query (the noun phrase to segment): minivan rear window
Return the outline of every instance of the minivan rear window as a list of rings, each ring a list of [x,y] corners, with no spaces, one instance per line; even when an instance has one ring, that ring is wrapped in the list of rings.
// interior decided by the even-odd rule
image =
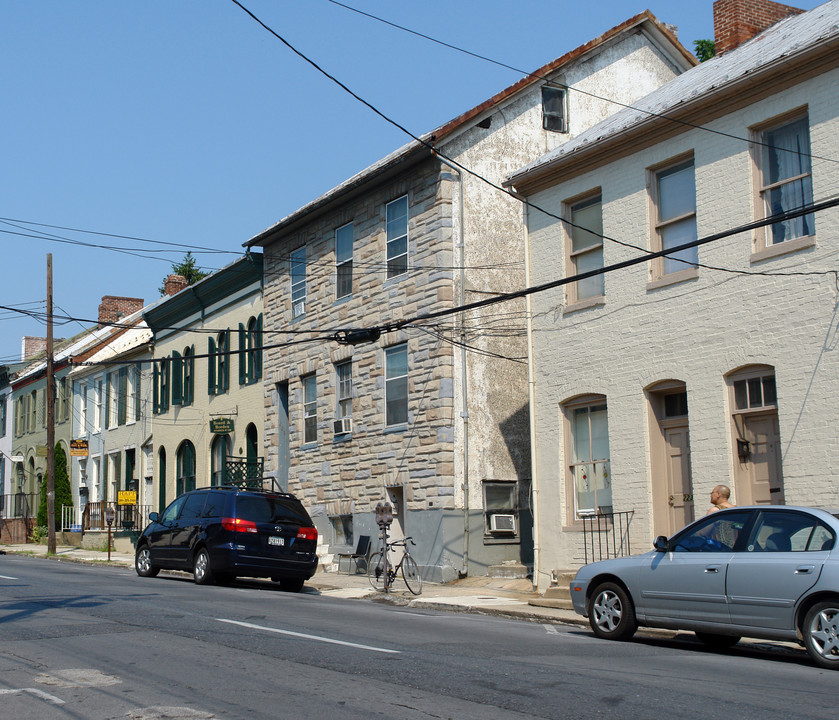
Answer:
[[[307,526],[312,524],[309,516],[298,501],[276,496],[267,495],[263,496],[239,495],[237,502],[237,517],[259,523],[290,523]]]

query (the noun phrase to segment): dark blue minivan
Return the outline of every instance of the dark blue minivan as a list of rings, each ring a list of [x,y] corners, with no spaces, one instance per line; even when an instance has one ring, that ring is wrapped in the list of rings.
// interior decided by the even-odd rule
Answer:
[[[298,592],[317,569],[317,531],[310,517],[299,500],[292,494],[228,486],[214,486],[190,491],[176,498],[161,514],[149,513],[150,522],[136,542],[135,569],[141,577],[154,577],[162,568],[192,571],[196,584],[227,583],[238,577],[269,577],[285,590]]]

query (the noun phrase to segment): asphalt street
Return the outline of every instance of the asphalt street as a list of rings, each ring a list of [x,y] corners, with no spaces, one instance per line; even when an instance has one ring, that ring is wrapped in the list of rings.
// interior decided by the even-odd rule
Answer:
[[[138,578],[130,569],[79,565],[11,555],[0,558],[0,718],[150,719],[155,718],[442,718],[488,720],[495,718],[789,718],[823,718],[834,709],[837,674],[811,666],[805,656],[752,645],[719,653],[706,650],[687,633],[672,639],[641,637],[627,644],[596,640],[587,629],[326,597],[311,588],[301,594],[285,593],[269,582],[240,582],[232,586],[197,586],[183,577]]]

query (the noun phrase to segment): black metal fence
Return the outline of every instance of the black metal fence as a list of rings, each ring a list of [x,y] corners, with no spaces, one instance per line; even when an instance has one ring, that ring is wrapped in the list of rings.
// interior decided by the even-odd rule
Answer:
[[[607,559],[631,555],[630,534],[630,525],[635,511],[626,511],[622,512],[599,513],[582,517],[585,558],[586,563]]]

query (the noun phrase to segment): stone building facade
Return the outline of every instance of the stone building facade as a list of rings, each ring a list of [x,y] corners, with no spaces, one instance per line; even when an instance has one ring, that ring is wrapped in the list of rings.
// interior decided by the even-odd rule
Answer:
[[[524,304],[462,313],[455,309],[490,294],[522,288],[524,279],[522,204],[497,188],[509,172],[575,136],[617,107],[590,94],[629,102],[690,68],[695,62],[661,23],[645,12],[553,62],[470,111],[385,158],[253,238],[248,244],[265,248],[265,328],[281,346],[265,350],[266,467],[282,485],[303,497],[331,549],[346,552],[360,535],[377,535],[372,514],[377,503],[389,501],[397,508],[394,535],[412,535],[417,542],[416,558],[428,578],[445,581],[467,573],[485,575],[491,566],[507,561],[531,565],[530,465]],[[346,330],[376,330],[358,334]]]

